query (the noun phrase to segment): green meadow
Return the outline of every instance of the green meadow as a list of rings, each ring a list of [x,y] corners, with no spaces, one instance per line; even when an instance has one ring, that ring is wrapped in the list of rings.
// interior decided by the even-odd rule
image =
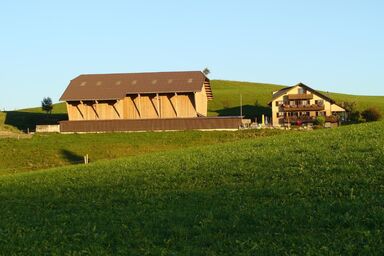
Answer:
[[[134,156],[120,159],[19,174],[0,176],[1,215],[0,222],[0,246],[2,254],[7,255],[206,255],[380,255],[384,250],[384,156],[384,121],[343,127],[303,132],[294,131],[268,136],[206,146],[201,146]]]
[[[271,111],[268,104],[271,100],[273,92],[284,88],[285,86],[271,84],[255,83],[217,80],[213,80],[211,83],[214,99],[209,102],[208,109],[210,115],[240,115],[240,94],[242,98],[243,113],[246,117],[251,119],[258,118],[259,121],[262,114],[271,116]],[[377,107],[384,115],[384,96],[366,96],[342,94],[329,92],[321,92],[333,99],[338,103],[347,102],[355,102],[356,104],[357,110],[362,111],[369,107]]]
[[[87,134],[44,134],[26,135],[21,131],[32,130],[36,124],[56,122],[67,118],[64,103],[55,104],[52,115],[48,115],[37,108],[0,112],[0,255],[381,255],[384,250],[384,121],[309,131],[291,131],[273,130],[150,132]],[[243,114],[248,118],[260,118],[261,114],[270,115],[269,103],[273,91],[283,88],[278,85],[214,80],[212,84],[214,99],[209,102],[209,115],[240,115],[240,94]],[[384,96],[357,96],[329,93],[339,103],[345,101],[356,102],[359,111],[374,106],[384,112]],[[91,161],[88,165],[82,163],[86,153]]]
[[[205,145],[209,145],[234,141],[274,135],[282,133],[282,131],[276,130],[249,130],[247,131],[213,131],[207,132],[191,131],[169,132],[146,132],[124,133],[82,134],[36,134],[31,137],[18,139],[19,133],[11,138],[0,138],[0,175],[17,173],[74,164],[80,164],[84,162],[83,157],[87,154],[90,161],[93,162],[105,159],[111,159],[120,158],[126,156],[132,156],[162,151],[167,151]]]

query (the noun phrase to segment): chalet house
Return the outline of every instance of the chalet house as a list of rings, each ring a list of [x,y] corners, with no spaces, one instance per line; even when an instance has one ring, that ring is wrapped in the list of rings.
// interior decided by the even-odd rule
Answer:
[[[335,101],[302,83],[289,87],[284,88],[274,93],[270,105],[272,108],[272,122],[273,126],[288,126],[292,124],[303,123],[313,123],[318,116],[324,116],[327,124],[331,126],[337,125],[339,121],[339,117],[345,113],[345,109],[337,105]]]
[[[165,72],[143,73],[109,74],[100,74],[80,75],[71,81],[59,100],[66,102],[68,117],[68,121],[60,122],[61,130],[65,132],[87,132],[110,131],[151,130],[174,130],[197,129],[210,129],[234,127],[239,125],[239,117],[230,119],[222,120],[207,117],[207,104],[213,97],[209,79],[201,71],[188,71],[184,72]]]

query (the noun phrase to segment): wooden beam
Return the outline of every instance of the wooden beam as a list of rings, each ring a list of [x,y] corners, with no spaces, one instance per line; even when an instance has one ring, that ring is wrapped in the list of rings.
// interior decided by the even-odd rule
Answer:
[[[112,106],[115,111],[117,114],[119,118],[121,118],[120,114],[115,106],[115,103],[116,105],[118,101],[116,99],[116,101]]]
[[[160,100],[159,95],[160,94],[156,93],[157,103],[157,107],[158,117],[161,118],[160,105]]]
[[[84,116],[79,107],[77,103],[76,106],[76,107],[80,114],[83,119],[84,119]],[[81,105],[83,105],[82,102],[83,101],[80,101]]]
[[[96,115],[98,119],[100,118],[95,108],[94,109],[94,104],[92,104],[91,107]],[[98,101],[95,100],[96,105],[98,105]]]
[[[193,108],[194,106],[196,116],[198,116],[197,106],[197,102],[196,97],[197,99],[196,94],[196,92],[194,92],[194,97]]]
[[[136,98],[133,98],[129,97],[129,98],[132,102],[132,103],[136,110],[140,118],[140,112],[138,107],[135,101]]]
[[[180,116],[179,115],[178,102],[178,96],[176,92],[175,93],[175,97],[176,103],[175,103],[176,117]]]
[[[139,117],[142,118],[142,114],[141,101],[141,96],[142,95],[138,94],[138,107],[136,107],[138,111]]]
[[[172,102],[172,97],[174,96],[168,97],[170,96],[166,95],[167,99],[169,100],[170,104],[172,107],[172,108],[174,111],[177,117],[177,112],[175,104]]]

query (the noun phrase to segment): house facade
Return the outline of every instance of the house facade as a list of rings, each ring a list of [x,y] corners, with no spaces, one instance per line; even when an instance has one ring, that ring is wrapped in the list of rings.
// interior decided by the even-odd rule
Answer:
[[[312,123],[315,121],[318,116],[324,116],[326,122],[330,125],[336,125],[340,122],[340,117],[345,113],[345,109],[338,105],[337,105],[335,101],[323,94],[311,88],[304,84],[300,83],[299,84],[289,87],[284,88],[278,91],[273,93],[272,100],[269,105],[272,107],[272,122],[273,126],[289,126],[293,124]]]
[[[203,116],[207,116],[207,102],[213,98],[209,80],[201,71],[189,71],[185,72],[168,72],[146,73],[108,74],[103,74],[81,75],[72,80],[59,100],[66,102],[67,110],[69,121],[88,120],[144,119],[163,118],[185,118]]]

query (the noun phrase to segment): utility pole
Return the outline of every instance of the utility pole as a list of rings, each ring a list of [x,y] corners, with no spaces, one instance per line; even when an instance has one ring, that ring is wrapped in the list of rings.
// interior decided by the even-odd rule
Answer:
[[[242,104],[242,94],[240,94],[240,113],[241,119],[243,115]]]

